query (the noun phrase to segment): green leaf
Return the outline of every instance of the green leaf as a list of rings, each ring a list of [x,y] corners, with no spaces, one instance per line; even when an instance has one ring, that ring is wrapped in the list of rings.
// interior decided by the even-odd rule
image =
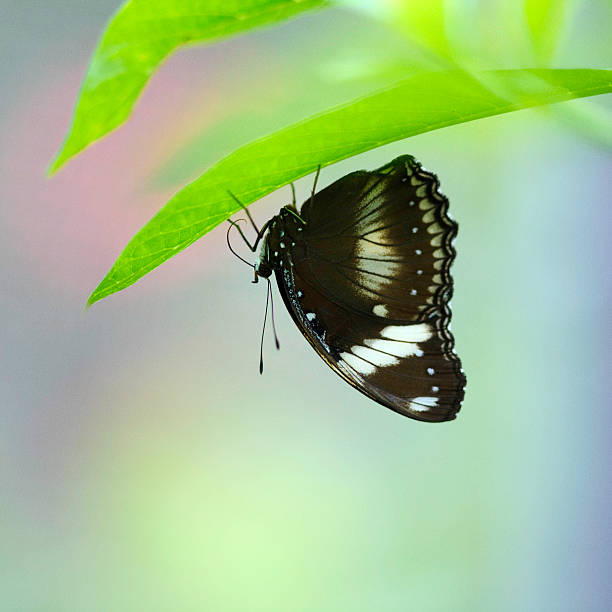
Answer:
[[[549,64],[553,57],[559,42],[565,20],[570,8],[570,0],[525,0],[525,12],[528,28],[531,36],[535,54],[540,63]]]
[[[215,165],[176,195],[134,237],[89,299],[90,304],[127,287],[165,261],[185,248],[240,209],[229,194],[230,190],[246,205],[288,183],[314,171],[318,165],[325,166],[359,153],[417,134],[456,124],[525,108],[610,92],[612,88],[612,71],[578,69],[574,70],[519,70],[489,71],[472,75],[462,72],[427,73],[418,75],[399,84],[293,125],[241,147]]]
[[[399,28],[412,40],[443,58],[452,60],[454,53],[450,46],[446,35],[445,20],[445,0],[428,0],[428,2],[399,2],[390,4],[392,20],[390,24],[394,27]]]
[[[128,0],[118,11],[110,21],[93,56],[85,77],[75,109],[72,125],[65,141],[49,168],[50,175],[77,153],[121,124],[129,115],[140,93],[159,64],[180,45],[197,42],[211,41],[266,24],[281,21],[301,12],[326,5],[326,0],[172,0]]]

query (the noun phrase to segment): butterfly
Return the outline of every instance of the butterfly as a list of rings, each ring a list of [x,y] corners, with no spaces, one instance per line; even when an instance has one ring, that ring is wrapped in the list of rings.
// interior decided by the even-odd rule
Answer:
[[[466,381],[449,326],[451,315],[449,304],[454,290],[450,269],[456,254],[452,244],[459,226],[448,215],[448,199],[440,193],[437,176],[423,169],[413,156],[403,155],[374,171],[353,171],[315,194],[316,178],[311,197],[298,210],[295,203],[285,206],[259,230],[248,211],[244,208],[258,235],[254,244],[250,243],[235,222],[231,222],[254,253],[261,240],[259,259],[254,266],[256,283],[260,276],[268,281],[268,297],[271,293],[269,278],[274,274],[285,305],[297,327],[322,359],[349,384],[375,401],[401,414],[421,421],[438,422],[454,419],[463,401]]]

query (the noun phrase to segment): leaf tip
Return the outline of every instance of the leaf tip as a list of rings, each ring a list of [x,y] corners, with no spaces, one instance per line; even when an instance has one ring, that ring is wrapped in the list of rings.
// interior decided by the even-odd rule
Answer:
[[[97,289],[92,292],[92,293],[87,300],[86,304],[85,305],[85,310],[87,310],[95,303],[104,297],[99,295],[98,289]]]
[[[49,179],[53,177],[56,173],[59,168],[60,164],[57,163],[55,157],[48,165],[45,172],[45,176]]]
[[[63,144],[56,154],[49,163],[46,169],[46,178],[52,178],[60,168],[64,165],[68,158],[65,154],[65,147]]]

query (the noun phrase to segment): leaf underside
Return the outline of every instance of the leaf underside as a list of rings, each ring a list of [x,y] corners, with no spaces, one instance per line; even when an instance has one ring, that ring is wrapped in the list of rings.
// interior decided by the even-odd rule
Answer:
[[[229,191],[247,205],[281,187],[322,167],[349,157],[410,136],[452,125],[513,111],[612,91],[612,71],[580,69],[564,70],[491,70],[474,74],[457,71],[420,74],[389,88],[295,124],[235,150],[174,196],[133,238],[89,299],[88,305],[129,286],[165,261],[184,249],[239,210]]]

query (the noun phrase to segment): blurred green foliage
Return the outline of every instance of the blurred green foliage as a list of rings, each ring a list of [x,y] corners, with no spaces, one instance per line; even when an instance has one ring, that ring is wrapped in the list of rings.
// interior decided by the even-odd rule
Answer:
[[[157,0],[130,0],[126,1],[111,20],[94,54],[82,86],[71,129],[65,142],[49,170],[53,172],[87,146],[119,125],[128,117],[141,91],[154,71],[165,58],[179,46],[189,43],[215,40],[265,24],[282,20],[302,11],[324,5],[326,0],[218,0],[183,0],[179,1]]]
[[[530,32],[536,59],[543,64],[550,64],[554,57],[563,30],[570,4],[569,0],[525,0],[526,21]]]

